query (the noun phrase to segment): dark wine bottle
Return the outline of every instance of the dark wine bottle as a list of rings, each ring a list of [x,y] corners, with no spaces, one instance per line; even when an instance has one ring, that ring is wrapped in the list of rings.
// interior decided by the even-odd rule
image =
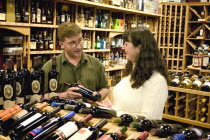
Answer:
[[[21,69],[21,60],[22,59],[18,58],[16,60],[17,69],[16,76],[16,104],[21,103],[23,103],[24,105],[25,101],[25,93],[23,92],[23,88],[25,84],[23,83],[25,82],[23,78],[23,75]]]
[[[21,139],[23,135],[27,134],[29,132],[35,128],[39,126],[43,123],[47,121],[48,119],[52,118],[55,114],[61,110],[61,109],[62,108],[58,107],[49,112],[43,112],[43,114],[38,113],[34,115],[18,125],[12,132],[10,135],[10,138],[13,139]]]
[[[98,140],[121,140],[121,138],[122,134],[123,134],[127,131],[127,127],[125,126],[123,126],[120,130],[114,133],[108,133],[99,138]]]
[[[160,128],[152,128],[150,132],[152,134],[150,135],[162,137],[166,137],[172,134],[177,133],[180,129],[184,128],[179,124],[162,124],[158,127]]]
[[[2,95],[3,91],[3,83],[2,83],[4,75],[4,72],[0,70],[0,94],[1,92],[0,97],[0,110],[4,109],[3,108],[3,93]]]
[[[90,120],[91,120],[93,116],[90,114],[89,114],[80,121],[70,122],[72,121],[68,122],[62,126],[60,127],[52,133],[43,139],[46,140],[64,140],[69,137],[71,136],[77,131],[85,125],[85,123],[86,123]]]
[[[128,125],[132,122],[137,122],[138,118],[136,116],[129,114],[123,114],[119,117],[115,117],[111,118],[111,122],[115,123],[119,123],[117,124],[121,125],[130,126]]]
[[[159,124],[164,122],[161,120],[151,120],[144,118],[143,119],[139,119],[141,120],[137,122],[132,122],[128,125],[132,128],[136,128],[138,131],[149,131],[150,129],[159,127]]]
[[[69,113],[62,117],[58,116],[52,118],[46,122],[44,123],[40,126],[34,129],[28,133],[27,133],[26,137],[27,139],[31,139],[36,140],[44,138],[44,137],[52,132],[56,129],[63,125],[64,124],[75,115],[75,111],[74,113],[73,111]]]
[[[44,70],[42,70],[43,63],[42,58],[41,56],[37,56],[38,60],[38,68],[40,75],[40,85],[41,83],[40,87],[40,91],[43,97],[44,93],[44,87],[45,83],[44,78],[45,78],[45,74]]]
[[[2,122],[1,126],[2,134],[4,135],[8,135],[8,133],[13,127],[14,129],[15,124],[17,123],[19,119],[28,113],[28,110],[30,107],[38,102],[37,100],[34,100],[26,104],[22,104],[18,105],[23,109],[16,114],[4,122]]]
[[[56,57],[53,57],[52,60],[52,68],[51,70],[48,74],[48,91],[49,95],[48,97],[50,98],[54,96],[58,96],[58,77],[59,73],[56,69]]]
[[[77,113],[79,113],[79,110],[83,108],[90,107],[91,105],[87,103],[83,103],[79,102],[75,105],[71,105],[67,104],[64,105],[64,109],[76,112]],[[89,114],[91,113],[86,113]]]
[[[78,131],[72,136],[68,139],[70,140],[79,140],[77,139],[84,140],[97,140],[98,138],[98,132],[108,121],[106,119],[102,119],[99,123],[94,126],[88,126],[84,128],[82,128]]]
[[[31,84],[30,77],[30,72],[27,68],[27,56],[23,56],[23,65],[22,63],[23,68],[21,69],[23,76],[24,86],[22,88],[23,92],[25,95],[25,99],[26,103],[30,101],[30,93],[31,89],[30,82]]]
[[[7,72],[4,76],[3,81],[3,108],[6,109],[10,107],[15,105],[16,95],[16,82],[14,74],[12,71],[12,61],[11,59],[7,59]]]
[[[92,106],[94,107],[85,108],[81,108],[79,111],[79,113],[84,114],[91,114],[95,117],[105,117],[107,118],[116,117],[116,111],[112,109],[98,106]]]
[[[179,133],[181,134],[176,134],[173,136],[175,140],[175,138],[184,138],[186,140],[196,140],[201,138],[203,134],[203,130],[202,130],[198,128],[188,128],[190,129],[186,128],[186,129],[179,130],[181,131]]]
[[[34,63],[33,61],[34,65],[34,70],[31,74],[31,87],[32,93],[30,97],[30,100],[34,100],[35,99],[39,101],[40,103],[42,96],[42,94],[40,88],[41,90],[41,75],[39,71],[38,64],[38,58],[36,57],[34,57]]]

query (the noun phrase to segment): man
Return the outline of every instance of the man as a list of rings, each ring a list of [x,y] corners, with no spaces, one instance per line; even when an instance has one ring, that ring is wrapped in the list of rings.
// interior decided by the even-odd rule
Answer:
[[[107,96],[109,89],[108,83],[106,78],[104,69],[101,63],[94,57],[84,53],[83,50],[83,43],[82,32],[81,28],[77,25],[73,23],[66,22],[59,25],[57,32],[58,37],[60,46],[64,49],[63,53],[57,56],[56,59],[56,69],[58,70],[59,74],[58,84],[59,92],[59,97],[73,99],[82,98],[81,94],[73,91],[78,90],[78,88],[74,87],[69,88],[67,84],[64,83],[66,82],[71,84],[78,83],[79,83],[85,87],[93,91],[98,91],[101,95],[101,100],[102,100]],[[43,67],[44,72],[45,70],[45,92],[47,92],[48,88],[48,73],[52,68],[52,62],[50,59]]]

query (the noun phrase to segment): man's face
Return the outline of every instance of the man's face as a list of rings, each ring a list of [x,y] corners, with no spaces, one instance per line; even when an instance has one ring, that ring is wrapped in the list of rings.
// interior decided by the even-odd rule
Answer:
[[[83,50],[83,42],[82,33],[80,33],[72,37],[66,37],[63,42],[60,42],[60,44],[63,48],[67,55],[71,58],[80,58]]]

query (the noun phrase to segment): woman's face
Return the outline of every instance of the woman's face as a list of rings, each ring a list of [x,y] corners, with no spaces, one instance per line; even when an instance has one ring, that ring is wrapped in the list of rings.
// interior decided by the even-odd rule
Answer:
[[[126,57],[126,58],[128,61],[135,62],[137,56],[140,50],[139,51],[139,47],[134,47],[134,45],[130,42],[125,42],[123,46],[122,45],[122,49],[125,51]]]

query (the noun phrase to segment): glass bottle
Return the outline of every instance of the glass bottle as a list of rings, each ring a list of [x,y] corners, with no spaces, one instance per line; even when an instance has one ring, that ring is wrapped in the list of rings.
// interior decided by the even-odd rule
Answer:
[[[127,127],[126,126],[122,126],[124,127],[121,127],[121,129],[114,133],[108,133],[99,138],[98,140],[121,140],[121,138],[122,134],[126,132],[127,131]]]

